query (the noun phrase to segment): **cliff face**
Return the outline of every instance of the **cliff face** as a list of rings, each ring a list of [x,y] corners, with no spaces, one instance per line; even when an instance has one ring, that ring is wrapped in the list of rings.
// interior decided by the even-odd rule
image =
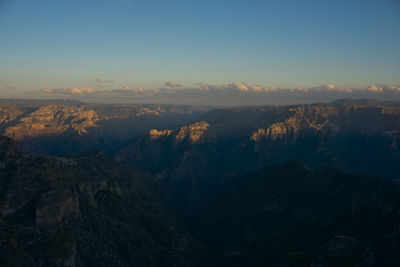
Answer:
[[[207,131],[210,125],[207,122],[203,121],[199,121],[201,122],[197,122],[190,125],[181,127],[175,138],[177,142],[181,142],[187,139],[190,143],[194,144],[198,144],[207,141],[206,138]]]
[[[295,114],[281,122],[274,123],[267,128],[260,128],[251,135],[250,140],[255,141],[270,140],[274,141],[278,139],[286,141],[286,142],[293,141],[307,134],[318,134],[325,135],[332,134],[337,135],[339,132],[339,125],[332,122],[332,121],[336,121],[340,111],[337,108],[326,105],[319,104],[319,105],[306,106],[304,105],[296,108],[288,109]]]
[[[288,142],[294,141],[309,136],[322,136],[322,137],[352,134],[373,135],[378,135],[383,136],[399,128],[400,110],[399,106],[361,105],[349,105],[336,107],[336,106],[325,104],[318,104],[314,105],[304,105],[294,108],[287,109],[288,114],[287,118],[281,121],[268,124],[267,127],[258,129],[251,134],[250,140],[255,141],[282,140]]]
[[[191,148],[190,144],[197,148],[211,146],[219,151],[227,164],[237,165],[242,159],[255,160],[250,165],[256,164],[255,168],[268,164],[283,161],[292,157],[299,157],[305,159],[310,165],[319,167],[312,162],[316,158],[324,159],[318,165],[333,164],[339,167],[347,169],[352,166],[345,166],[344,156],[349,153],[354,155],[363,154],[359,147],[367,143],[371,153],[384,153],[383,149],[377,152],[377,143],[386,148],[388,153],[384,158],[393,157],[399,160],[398,142],[400,125],[399,107],[376,104],[366,104],[362,102],[352,101],[341,103],[306,105],[287,107],[247,108],[219,111],[212,111],[201,118],[197,122],[175,129],[163,130],[153,129],[147,135],[137,140],[150,139],[147,143],[150,147],[170,146],[173,151],[178,146],[186,150]],[[117,153],[119,160],[134,162],[134,155],[141,154],[142,159],[145,155],[133,145],[131,150],[128,146],[121,149],[122,153]],[[276,162],[268,162],[275,157]],[[364,156],[367,161],[370,155]],[[356,169],[362,166],[355,164]]]
[[[95,123],[101,119],[95,111],[86,107],[70,107],[62,105],[54,105],[50,106],[41,107],[37,110],[20,119],[19,124],[7,128],[4,135],[18,141],[28,137],[37,137],[51,135],[59,135],[71,129],[81,135],[89,132],[87,128],[99,126]]]
[[[157,105],[92,105],[81,103],[51,103],[41,102],[37,104],[22,103],[18,105],[0,104],[0,133],[15,140],[23,150],[40,154],[55,155],[60,155],[68,153],[78,153],[98,149],[109,151],[133,137],[155,127],[167,127],[172,125],[185,123],[196,118],[205,111],[205,109],[187,106]]]
[[[354,101],[347,101],[328,104],[321,104],[279,107],[253,107],[211,111],[199,118],[197,122],[175,128],[163,128],[155,129],[133,140],[126,146],[115,152],[115,159],[152,173],[167,189],[166,197],[173,207],[179,207],[181,214],[195,212],[220,184],[234,176],[247,174],[272,164],[281,163],[292,158],[297,158],[314,168],[325,166],[332,166],[352,172],[367,173],[374,173],[390,179],[397,179],[397,174],[400,170],[400,152],[398,148],[400,123],[399,106],[379,103],[366,103]]]
[[[212,134],[207,130],[211,125],[204,121],[200,121],[186,126],[182,126],[180,129],[176,129],[164,130],[152,129],[148,132],[148,136],[150,140],[156,140],[170,136],[174,136],[174,138],[177,144],[187,142],[191,144],[195,144],[206,143],[212,140]]]
[[[173,130],[161,130],[153,129],[149,131],[149,136],[151,140],[156,140],[165,136],[170,136],[173,132]]]
[[[0,124],[6,124],[10,123],[15,120],[21,115],[23,114],[23,110],[17,108],[17,107],[10,105],[2,105],[4,106],[0,106]]]
[[[202,264],[205,250],[200,244],[181,232],[179,228],[157,202],[153,200],[148,187],[142,182],[142,178],[150,179],[143,174],[117,164],[98,153],[85,155],[77,158],[55,158],[34,156],[19,151],[9,138],[0,138],[0,265],[9,266],[157,266],[165,264],[171,266],[193,266]]]

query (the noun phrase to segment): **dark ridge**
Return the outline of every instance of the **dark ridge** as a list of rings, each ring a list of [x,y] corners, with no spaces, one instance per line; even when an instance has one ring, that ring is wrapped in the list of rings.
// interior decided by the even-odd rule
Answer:
[[[371,99],[339,99],[328,103],[331,105],[337,107],[344,107],[354,105],[358,105],[377,106],[381,106],[400,105],[400,101],[390,101]]]
[[[219,266],[351,266],[399,266],[400,256],[397,252],[400,247],[400,239],[396,230],[400,220],[400,188],[393,183],[372,175],[352,175],[333,168],[324,168],[315,171],[296,160],[290,160],[280,165],[274,165],[251,174],[233,179],[220,189],[208,203],[193,223],[195,236],[213,249],[221,256]],[[368,265],[363,264],[369,261]]]

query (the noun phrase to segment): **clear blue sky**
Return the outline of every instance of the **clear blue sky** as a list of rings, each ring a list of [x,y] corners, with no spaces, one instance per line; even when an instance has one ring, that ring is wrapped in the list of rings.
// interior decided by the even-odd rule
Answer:
[[[330,83],[354,87],[380,83],[400,84],[400,0],[274,0],[270,1],[252,0],[197,0],[97,0],[93,1],[81,0],[0,0],[0,88],[2,98],[5,93],[53,88],[88,86],[96,78],[115,80],[113,87],[131,86],[144,87],[158,86],[170,80],[186,84],[205,82],[220,84],[241,81],[252,83],[285,87],[315,86]]]

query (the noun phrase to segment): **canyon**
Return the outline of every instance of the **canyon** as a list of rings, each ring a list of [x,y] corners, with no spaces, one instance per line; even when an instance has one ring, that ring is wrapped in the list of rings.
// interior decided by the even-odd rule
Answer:
[[[394,266],[400,263],[397,252],[400,247],[399,230],[400,193],[398,174],[400,170],[400,104],[373,100],[354,100],[345,99],[332,102],[302,105],[217,108],[165,105],[118,105],[90,104],[72,101],[66,102],[10,101],[0,104],[1,153],[0,162],[0,240],[2,264],[74,266],[173,266],[285,266]]]

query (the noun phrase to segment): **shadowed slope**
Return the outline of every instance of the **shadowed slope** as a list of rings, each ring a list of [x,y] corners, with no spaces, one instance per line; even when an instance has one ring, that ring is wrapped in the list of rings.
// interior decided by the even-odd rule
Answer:
[[[75,158],[55,158],[34,156],[19,151],[10,139],[0,138],[0,265],[13,266],[138,266],[189,266],[200,265],[206,259],[203,246],[184,234],[157,202],[153,198],[149,190],[142,181],[144,174],[117,164],[98,153],[90,154]]]

